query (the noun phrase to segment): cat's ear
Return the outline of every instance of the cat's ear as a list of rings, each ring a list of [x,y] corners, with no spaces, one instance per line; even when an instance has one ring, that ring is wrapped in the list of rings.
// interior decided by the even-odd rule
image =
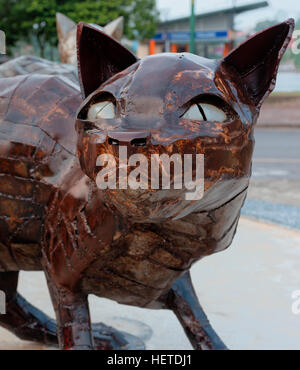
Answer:
[[[77,25],[77,49],[78,71],[80,86],[84,98],[94,91],[105,81],[117,73],[125,69],[136,62],[138,60],[133,53],[95,26],[81,22]]]
[[[59,42],[63,42],[64,39],[71,29],[72,29],[76,30],[76,23],[68,17],[61,13],[57,12],[56,15],[56,24]]]
[[[122,39],[124,26],[124,18],[125,17],[121,16],[109,23],[104,27],[104,31],[110,36],[119,41]]]
[[[247,92],[252,103],[259,107],[262,103],[275,87],[276,77],[280,61],[291,39],[294,28],[294,19],[288,19],[287,21],[273,26],[256,34],[229,53],[221,62],[221,66],[228,69],[235,70],[239,76]]]

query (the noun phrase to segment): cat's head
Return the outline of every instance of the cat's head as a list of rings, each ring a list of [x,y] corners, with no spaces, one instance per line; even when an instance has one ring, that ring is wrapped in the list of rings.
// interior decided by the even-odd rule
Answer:
[[[120,147],[126,148],[128,158],[135,154],[142,154],[148,161],[148,177],[140,176],[139,181],[148,181],[148,189],[121,189],[118,182],[120,178],[117,173],[117,189],[103,190],[104,199],[115,206],[122,214],[139,222],[158,222],[168,219],[180,218],[191,213],[218,208],[247,188],[251,170],[251,160],[254,142],[253,128],[257,120],[261,104],[274,88],[278,66],[291,38],[294,25],[293,20],[288,20],[253,36],[220,60],[211,60],[188,53],[167,53],[150,56],[139,60],[128,50],[93,26],[80,23],[77,31],[79,75],[82,93],[85,99],[78,112],[76,126],[78,134],[78,152],[82,169],[95,182],[104,163],[98,159],[101,154],[111,154],[119,168]],[[202,199],[186,199],[187,188],[166,190],[160,184],[159,189],[151,189],[151,158],[153,154],[171,157],[174,153],[183,159],[184,154],[204,154],[204,195]],[[174,181],[175,164],[171,169],[171,185]],[[194,164],[191,170],[195,176],[196,169]],[[130,174],[132,167],[127,167],[125,171]],[[124,161],[121,172],[124,176]],[[162,168],[162,172],[169,170]]]
[[[73,20],[61,13],[57,12],[56,15],[56,23],[58,39],[58,48],[60,57],[60,61],[63,63],[76,65],[77,61],[76,54],[76,35],[77,25]],[[103,27],[98,26],[94,25],[95,28],[99,27],[98,28],[117,40],[121,40],[123,35],[124,17],[119,17],[114,20]]]

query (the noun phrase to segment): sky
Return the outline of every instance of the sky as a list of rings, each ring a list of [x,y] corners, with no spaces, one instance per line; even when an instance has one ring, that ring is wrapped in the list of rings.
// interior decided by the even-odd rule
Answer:
[[[276,17],[280,22],[290,17],[300,18],[300,0],[268,0],[269,4],[269,7],[253,10],[237,16],[235,20],[235,28],[238,30],[249,29],[259,21],[266,19],[272,19]],[[161,18],[163,20],[169,20],[171,19],[189,15],[190,11],[190,6],[191,0],[156,0],[158,9],[160,10]],[[258,0],[208,0],[195,0],[195,8],[196,14],[212,10],[220,9],[228,7],[231,7],[234,2],[238,5],[248,4],[249,3],[258,2]]]

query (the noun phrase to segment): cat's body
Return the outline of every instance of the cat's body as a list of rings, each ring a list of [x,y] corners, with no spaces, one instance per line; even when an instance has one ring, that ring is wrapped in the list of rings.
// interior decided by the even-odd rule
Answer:
[[[247,177],[239,189],[224,184],[225,196],[216,203],[204,205],[207,197],[203,200],[204,208],[181,219],[158,224],[126,222],[107,208],[101,199],[101,192],[87,176],[82,173],[76,153],[76,132],[74,126],[76,110],[82,101],[79,92],[60,77],[32,75],[1,80],[1,87],[5,86],[5,100],[2,96],[1,113],[2,121],[0,125],[1,149],[0,166],[1,170],[0,213],[0,271],[42,270],[42,247],[54,266],[58,265],[53,260],[60,258],[59,269],[63,263],[66,277],[62,277],[62,283],[69,279],[67,271],[70,263],[78,273],[84,271],[84,277],[79,279],[83,291],[129,304],[156,307],[161,306],[156,300],[168,291],[176,278],[190,267],[192,263],[202,257],[224,249],[231,243],[236,227],[241,206],[246,195]],[[84,261],[73,256],[85,249],[92,251],[95,246],[100,254]],[[94,239],[99,240],[105,229],[107,241],[102,252],[98,244],[94,246]],[[52,102],[43,96],[52,90]],[[107,220],[104,225],[100,212],[104,212]],[[24,96],[29,85],[32,93]],[[59,279],[62,271],[56,271],[55,276]],[[24,115],[24,107],[31,115]],[[90,241],[88,230],[94,235]],[[81,237],[79,241],[76,237],[75,230]],[[74,272],[68,271],[73,278]],[[227,221],[224,227],[224,216]]]
[[[253,130],[262,101],[273,87],[279,61],[291,37],[293,22],[289,20],[252,38],[221,62],[210,61],[190,54],[163,54],[138,60],[126,49],[91,25],[80,24],[78,29],[79,73],[82,93],[86,98],[83,103],[76,85],[60,76],[32,75],[0,79],[0,128],[0,287],[8,296],[8,315],[0,318],[0,323],[24,338],[55,341],[55,335],[46,318],[35,310],[16,293],[17,273],[21,270],[44,270],[57,317],[60,348],[93,348],[95,339],[97,347],[105,347],[95,334],[93,339],[87,301],[88,294],[93,294],[127,304],[143,307],[173,309],[195,348],[225,348],[208,324],[193,291],[188,273],[192,263],[203,257],[227,248],[233,239],[249,182],[254,141]],[[118,160],[118,148],[127,147],[128,155],[137,154],[199,154],[204,155],[204,195],[202,199],[185,200],[186,189],[131,190],[111,189],[101,190],[96,186],[99,169],[98,158],[101,153],[108,153]],[[247,49],[257,50],[247,64],[242,57]],[[256,40],[261,47],[261,38],[265,38],[269,54],[257,47]],[[267,65],[268,73],[261,71]],[[142,145],[135,146],[137,138]]]
[[[1,171],[1,214],[0,219],[1,229],[0,236],[2,252],[12,257],[8,260],[1,263],[1,271],[41,269],[41,244],[46,211],[52,191],[59,188],[71,163],[76,163],[76,134],[72,125],[72,116],[81,100],[79,91],[61,77],[56,77],[40,75],[29,75],[1,79],[2,86],[0,135],[1,147],[0,161]],[[28,85],[32,88],[31,93],[26,93]],[[31,116],[25,114],[24,109],[31,112]],[[10,253],[3,251],[5,244]],[[49,99],[49,90],[52,90],[51,101]],[[32,256],[32,249],[36,251],[36,255]],[[65,125],[59,124],[63,120]],[[14,246],[19,251],[14,251]],[[32,248],[27,246],[32,244]]]

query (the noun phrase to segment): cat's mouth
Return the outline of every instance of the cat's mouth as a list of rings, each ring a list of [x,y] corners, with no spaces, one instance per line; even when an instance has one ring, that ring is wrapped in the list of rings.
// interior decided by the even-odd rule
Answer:
[[[106,202],[112,204],[125,217],[139,223],[150,222],[156,223],[170,219],[180,218],[182,213],[186,208],[190,208],[192,201],[187,201],[186,198],[187,189],[161,189],[157,190],[149,189],[121,189],[123,190],[118,189],[112,190],[109,189],[104,191],[104,197]]]
[[[128,156],[127,147],[119,147],[119,151],[118,156],[104,154],[97,158],[98,171],[95,180],[98,188],[102,191],[107,201],[115,206],[124,216],[132,218],[137,222],[142,222],[146,220],[149,222],[157,222],[175,217],[183,211],[192,202],[198,201],[203,197],[204,191],[204,155],[200,154],[190,155],[181,155],[178,153],[162,154],[147,152],[147,155],[138,152]],[[142,140],[136,144],[144,144]]]
[[[121,215],[127,219],[137,223],[158,223],[170,220],[174,220],[182,218],[194,212],[206,212],[212,209],[217,209],[248,187],[249,177],[243,177],[239,179],[220,179],[212,183],[210,187],[204,186],[201,198],[188,200],[186,198],[187,193],[191,195],[191,191],[185,188],[179,189],[120,189],[107,189],[103,191],[104,201],[118,211]]]

